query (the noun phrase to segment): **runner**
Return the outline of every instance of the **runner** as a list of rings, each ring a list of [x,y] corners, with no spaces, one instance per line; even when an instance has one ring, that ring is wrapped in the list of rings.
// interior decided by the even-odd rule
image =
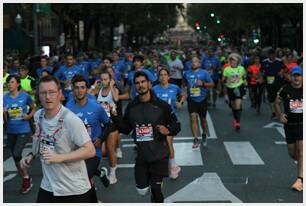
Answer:
[[[72,90],[71,84],[71,80],[75,74],[82,74],[82,73],[79,67],[75,65],[75,60],[73,55],[71,54],[67,54],[65,57],[66,63],[64,66],[60,67],[58,71],[55,72],[54,76],[60,80],[60,82],[64,84],[63,96],[67,99],[69,94]]]
[[[134,76],[135,72],[140,71],[142,71],[146,73],[149,78],[149,79],[151,82],[152,83],[156,81],[156,78],[152,73],[145,69],[144,68],[143,63],[144,65],[144,57],[141,55],[136,55],[133,57],[134,69],[134,70],[129,73],[128,76],[128,89],[131,100],[132,99],[137,95],[136,88],[134,82]]]
[[[84,160],[95,156],[95,149],[83,123],[76,115],[62,105],[60,101],[62,94],[59,81],[54,77],[50,75],[44,77],[39,80],[38,88],[39,98],[43,108],[37,111],[34,116],[36,130],[33,139],[32,152],[21,160],[21,164],[23,168],[28,167],[33,159],[40,154],[40,158],[43,172],[43,177],[38,194],[37,203],[88,203],[95,201],[95,189],[91,185],[89,180],[85,162]]]
[[[160,69],[158,73],[159,79],[160,84],[157,85],[153,87],[153,91],[157,97],[168,103],[171,107],[173,112],[176,113],[177,108],[181,108],[183,103],[184,102],[186,97],[185,96],[182,91],[177,85],[169,83],[170,76],[169,71],[166,67],[164,67]],[[178,177],[178,173],[180,172],[181,168],[176,164],[175,159],[175,153],[173,145],[173,136],[167,136],[167,140],[169,147],[170,154],[169,158],[169,170],[170,178],[175,179]]]
[[[167,61],[168,66],[170,70],[170,82],[177,85],[179,87],[183,86],[182,85],[182,74],[184,67],[182,61],[178,58],[177,57],[177,52],[173,50],[171,52],[171,59]]]
[[[180,125],[175,115],[168,104],[156,97],[150,89],[151,85],[148,75],[141,71],[135,73],[134,80],[138,94],[128,105],[123,118],[122,118],[112,111],[112,118],[122,134],[128,134],[132,131],[132,136],[137,146],[137,154],[135,166],[135,179],[137,192],[141,195],[146,195],[151,188],[151,202],[161,203],[164,202],[164,197],[162,193],[162,182],[163,178],[168,176],[169,151],[169,147],[167,144],[167,136],[175,136],[180,130]]]
[[[106,71],[102,71],[101,76],[100,74],[101,80],[101,87],[98,94],[97,101],[106,112],[109,118],[110,116],[111,109],[116,110],[116,102],[118,102],[119,98],[119,91],[115,86],[115,81],[113,80],[111,74]],[[117,181],[116,173],[117,165],[116,149],[119,143],[119,132],[115,126],[115,125],[111,124],[111,130],[106,140],[106,150],[108,155],[110,167],[110,172],[109,176],[110,184],[115,184]]]
[[[229,60],[230,66],[225,69],[223,73],[222,80],[225,84],[231,105],[232,111],[234,118],[232,125],[237,131],[240,129],[240,122],[242,110],[242,105],[241,100],[245,93],[244,86],[248,85],[247,84],[246,79],[246,72],[244,68],[240,65],[241,61],[241,57],[239,54],[235,53],[231,53],[228,58]]]
[[[192,70],[186,71],[184,74],[184,83],[187,87],[187,91],[188,99],[187,97],[188,107],[188,111],[190,115],[190,119],[191,129],[194,137],[194,141],[192,147],[193,149],[197,149],[200,146],[198,138],[198,116],[200,120],[203,133],[202,132],[203,145],[207,147],[207,140],[206,142],[207,132],[207,123],[206,119],[207,107],[207,103],[206,99],[207,89],[214,87],[214,84],[208,72],[202,69],[201,68],[200,61],[198,57],[192,57]]]
[[[277,92],[284,83],[283,79],[283,75],[285,66],[280,59],[276,58],[275,57],[275,53],[273,49],[271,49],[267,52],[269,57],[264,60],[263,59],[262,65],[264,73],[264,77],[268,96],[268,99],[270,103],[271,109],[272,110],[271,119],[277,118],[274,110],[273,103],[276,97]]]
[[[303,74],[302,69],[298,66],[296,66],[291,69],[290,73],[291,77],[291,83],[284,86],[278,91],[276,99],[274,105],[277,116],[280,120],[280,122],[284,124],[284,128],[285,132],[288,151],[291,158],[297,161],[297,179],[291,188],[298,191],[303,191],[303,80],[302,76]],[[281,107],[281,101],[283,104],[284,112],[282,112]]]
[[[214,53],[214,49],[213,48],[209,48],[208,51],[208,55],[203,58],[201,62],[201,68],[205,70],[210,74],[212,79],[214,82],[215,87],[212,88],[207,91],[208,92],[207,95],[208,105],[213,104],[211,105],[215,108],[216,107],[217,93],[218,88],[219,84],[219,77],[220,79],[219,73],[221,66],[220,62]]]
[[[28,193],[32,187],[32,181],[26,168],[22,168],[20,164],[20,160],[22,159],[22,152],[26,144],[30,141],[31,133],[31,129],[29,120],[33,117],[36,108],[34,103],[31,97],[27,93],[19,91],[20,83],[20,78],[15,75],[11,75],[7,77],[7,85],[8,93],[5,94],[3,98],[3,108],[4,122],[6,126],[5,131],[7,135],[8,146],[11,152],[17,169],[22,178],[22,184],[21,193],[24,194]],[[30,108],[30,113],[28,110],[28,105]]]
[[[255,108],[257,113],[260,114],[260,110],[262,99],[262,94],[264,86],[263,83],[263,75],[262,68],[260,62],[260,57],[257,55],[253,57],[254,61],[254,63],[248,67],[248,76],[250,79],[249,86],[251,91],[250,95],[252,95],[252,98],[250,99],[253,99],[252,106]]]
[[[103,108],[97,103],[95,99],[93,100],[87,97],[87,84],[88,84],[86,80],[83,76],[79,75],[75,75],[72,79],[73,94],[74,98],[69,101],[65,106],[69,109],[74,113],[82,120],[93,143],[96,149],[96,156],[92,158],[85,160],[89,178],[91,181],[92,186],[93,184],[93,176],[100,176],[100,171],[98,171],[98,167],[102,156],[101,146],[104,139],[105,134],[102,133],[106,131],[105,129],[109,123],[109,118]],[[101,129],[101,124],[103,126]]]

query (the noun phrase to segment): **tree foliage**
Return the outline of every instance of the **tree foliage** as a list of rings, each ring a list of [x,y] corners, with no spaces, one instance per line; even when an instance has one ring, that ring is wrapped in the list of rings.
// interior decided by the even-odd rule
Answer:
[[[194,25],[194,22],[199,21],[207,25],[207,32],[211,34],[216,39],[218,34],[222,33],[231,39],[235,44],[240,42],[241,35],[249,35],[253,29],[261,28],[261,37],[268,43],[276,45],[280,45],[281,41],[282,31],[281,26],[285,24],[290,24],[294,29],[298,23],[302,26],[303,4],[293,3],[232,3],[214,4],[211,3],[207,4],[188,4],[188,20],[190,25]],[[216,25],[215,19],[220,18],[221,23]],[[210,13],[214,13],[215,17],[211,18]]]

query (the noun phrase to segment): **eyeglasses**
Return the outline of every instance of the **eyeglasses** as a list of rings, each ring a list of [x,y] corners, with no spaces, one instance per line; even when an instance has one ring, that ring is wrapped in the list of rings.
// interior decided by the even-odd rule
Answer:
[[[47,97],[45,96],[49,95],[51,97],[55,97],[58,91],[45,91],[43,92],[39,92],[39,96]]]

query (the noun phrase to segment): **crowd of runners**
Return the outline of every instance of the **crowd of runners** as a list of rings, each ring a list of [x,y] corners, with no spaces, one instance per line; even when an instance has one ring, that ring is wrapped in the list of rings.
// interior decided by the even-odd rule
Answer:
[[[289,155],[297,162],[297,179],[291,187],[301,192],[303,188],[303,89],[302,85],[303,67],[303,55],[287,48],[268,48],[262,49],[258,47],[242,51],[238,48],[211,46],[200,48],[171,49],[163,47],[146,47],[136,50],[121,48],[105,53],[94,51],[72,53],[68,52],[22,59],[17,55],[5,54],[3,72],[3,103],[4,131],[7,137],[7,146],[11,151],[15,164],[22,179],[21,193],[27,194],[33,186],[28,166],[35,157],[39,157],[42,163],[43,177],[36,202],[98,202],[93,177],[98,175],[106,187],[121,180],[116,174],[117,166],[117,159],[124,155],[120,147],[120,139],[123,133],[129,135],[134,139],[136,155],[135,164],[135,180],[137,192],[142,196],[151,191],[151,202],[163,202],[162,185],[163,178],[167,177],[177,179],[182,168],[176,163],[173,139],[181,130],[180,120],[177,115],[183,105],[187,104],[193,138],[192,150],[198,150],[202,142],[207,148],[207,127],[206,114],[208,109],[217,107],[217,99],[222,98],[227,108],[232,111],[233,121],[228,123],[238,132],[244,125],[241,118],[243,112],[242,103],[243,99],[250,98],[250,105],[254,110],[254,115],[261,115],[263,102],[270,105],[271,120],[279,120],[284,126]],[[32,142],[32,152],[22,158],[22,152],[27,142]],[[105,156],[110,164],[100,166],[100,161]]]

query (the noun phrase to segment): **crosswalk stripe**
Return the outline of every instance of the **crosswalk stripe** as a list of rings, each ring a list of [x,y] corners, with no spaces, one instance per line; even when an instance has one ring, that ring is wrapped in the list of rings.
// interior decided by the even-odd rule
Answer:
[[[15,173],[11,174],[10,174],[5,177],[4,176],[3,182],[4,182],[8,181],[14,178],[17,174]]]
[[[224,142],[225,147],[230,157],[233,164],[236,165],[264,165],[264,163],[250,142],[246,141],[244,142]]]

